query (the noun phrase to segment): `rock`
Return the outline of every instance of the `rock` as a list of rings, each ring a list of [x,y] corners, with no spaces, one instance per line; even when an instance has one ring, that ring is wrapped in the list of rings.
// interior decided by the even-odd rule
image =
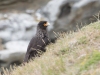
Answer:
[[[28,30],[32,32],[30,33],[33,33],[33,35],[29,35],[29,37],[32,37],[35,33],[35,31],[34,30],[30,30],[36,28],[37,23],[32,16],[24,13],[8,13],[6,14],[0,14],[1,15],[2,15],[0,18],[1,19],[0,22],[0,38],[2,38],[4,42],[5,41],[15,40],[28,39],[28,40],[31,38],[25,37],[25,36]]]
[[[28,41],[12,41],[5,44],[6,49],[1,51],[0,52],[0,68],[3,67],[9,68],[10,65],[14,65],[14,64],[18,65],[22,63],[27,49],[28,43]]]
[[[1,51],[0,52],[0,70],[2,67],[9,68],[11,66],[9,65],[14,65],[14,64],[18,65],[21,64],[24,58],[26,50],[3,50]],[[0,71],[2,71],[1,69]]]
[[[10,41],[5,44],[5,48],[8,50],[20,50],[18,51],[22,50],[26,50],[28,45],[28,41]]]
[[[31,0],[8,0],[10,1],[6,0],[0,0],[0,7],[1,5],[0,9],[7,8],[9,6],[14,5],[12,4],[17,4],[19,2],[24,2],[22,1],[27,2]]]
[[[29,9],[28,8],[25,12],[29,14],[33,14],[34,12],[34,10]]]
[[[2,44],[2,40],[0,38],[0,50],[3,50],[4,49],[4,45]]]
[[[36,31],[36,27],[32,27],[31,29],[27,30],[23,36],[23,40],[29,40],[35,35]]]
[[[55,38],[53,34],[52,36],[52,32],[55,31],[55,32],[64,31],[66,32],[67,30],[67,32],[73,30],[71,31],[76,31],[77,29],[82,27],[86,24],[88,25],[90,23],[95,21],[97,20],[93,18],[93,14],[94,15],[100,11],[100,1],[98,0],[74,0],[76,1],[68,0],[53,0],[51,1],[45,6],[36,12],[38,12],[38,14],[40,14],[42,18],[44,17],[46,19],[51,22],[52,26],[51,30],[50,28],[50,33],[49,33],[51,38]],[[80,23],[82,22],[83,24]]]
[[[11,32],[9,31],[0,31],[0,38],[5,42],[11,40]]]

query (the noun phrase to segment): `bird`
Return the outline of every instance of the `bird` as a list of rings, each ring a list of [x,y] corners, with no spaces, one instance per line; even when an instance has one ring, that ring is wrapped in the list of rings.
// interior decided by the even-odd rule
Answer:
[[[47,27],[51,24],[49,22],[45,21],[40,21],[37,26],[37,30],[35,35],[31,40],[29,43],[26,54],[25,55],[24,62],[29,62],[29,60],[33,58],[34,56],[34,58],[41,55],[41,53],[46,51],[45,47],[50,43],[50,40],[48,36]]]

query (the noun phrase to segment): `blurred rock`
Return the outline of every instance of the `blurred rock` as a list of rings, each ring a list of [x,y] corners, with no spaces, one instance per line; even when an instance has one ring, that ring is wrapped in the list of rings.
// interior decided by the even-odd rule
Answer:
[[[26,50],[3,50],[1,51],[0,52],[0,70],[2,67],[9,68],[11,66],[9,65],[14,65],[14,64],[18,65],[21,64],[25,55]],[[1,69],[1,71],[2,71],[2,70]]]
[[[4,45],[2,44],[2,40],[0,38],[0,51],[4,49]]]
[[[43,17],[49,21],[51,22],[52,26],[51,31],[50,29],[50,33],[49,33],[51,38],[54,38],[54,35],[52,33],[53,31],[57,32],[62,31],[72,31],[70,30],[75,31],[78,29],[76,28],[81,28],[83,26],[92,22],[96,21],[97,20],[93,18],[93,15],[98,13],[100,10],[100,1],[98,0],[72,0],[74,1],[70,0],[58,0],[60,1],[56,0],[53,0],[51,1],[45,6],[39,10],[37,12],[41,14],[41,17]],[[81,22],[83,23],[81,26]]]
[[[0,52],[0,68],[3,67],[9,68],[11,66],[9,65],[14,65],[14,64],[18,65],[22,63],[23,61],[23,59],[25,55],[27,49],[28,43],[28,41],[12,41],[5,44],[6,49],[1,51]]]
[[[11,40],[11,32],[9,31],[0,31],[0,37],[3,41],[4,42]]]
[[[8,50],[26,50],[28,45],[28,42],[26,41],[10,41],[5,44],[5,48]]]
[[[27,9],[25,12],[28,14],[33,14],[34,12],[34,10]]]
[[[29,38],[24,36],[28,34],[25,33],[29,30],[30,32],[30,29],[32,34],[33,32],[33,35],[29,35],[29,37],[31,37],[35,34],[35,30],[33,30],[32,29],[33,26],[33,29],[36,28],[37,23],[32,16],[28,15],[29,14],[19,13],[9,13],[5,14],[0,14],[1,15],[0,18],[1,19],[0,22],[0,38],[2,38],[4,42],[5,41],[16,40],[27,39],[31,39]]]
[[[19,2],[27,2],[31,0],[0,0],[0,7],[1,5],[0,9],[6,8],[7,6],[15,4]]]

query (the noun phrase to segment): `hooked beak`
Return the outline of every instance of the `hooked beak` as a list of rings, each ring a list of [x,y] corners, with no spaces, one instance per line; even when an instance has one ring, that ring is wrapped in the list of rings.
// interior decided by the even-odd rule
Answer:
[[[50,26],[50,23],[48,21],[47,26]]]
[[[50,26],[50,23],[48,21],[45,25],[44,23],[44,26]]]

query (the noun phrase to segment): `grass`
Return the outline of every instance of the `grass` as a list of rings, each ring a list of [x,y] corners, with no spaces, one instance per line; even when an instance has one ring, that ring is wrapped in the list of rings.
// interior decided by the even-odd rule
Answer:
[[[85,59],[82,61],[82,65],[80,70],[87,70],[90,66],[99,62],[100,60],[100,52],[98,50],[94,50],[96,51],[93,51],[93,53],[89,55],[87,55]]]
[[[84,27],[77,32],[75,32],[68,34],[65,33],[60,35],[59,39],[57,40],[55,44],[51,44],[45,48],[48,50],[40,57],[36,58],[33,62],[32,60],[28,63],[25,64],[25,66],[23,65],[16,67],[10,71],[4,70],[4,75],[100,75],[100,21],[94,23],[92,23],[89,25]]]
[[[87,44],[88,42],[88,41],[86,37],[87,36],[81,36],[83,37],[79,38],[78,43],[81,44]]]

